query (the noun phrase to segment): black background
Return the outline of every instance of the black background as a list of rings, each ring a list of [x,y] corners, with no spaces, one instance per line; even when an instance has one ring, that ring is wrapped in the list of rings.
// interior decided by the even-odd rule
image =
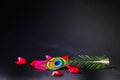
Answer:
[[[23,0],[11,1],[7,1],[3,0],[2,2],[1,0],[0,15],[0,20],[1,18],[0,25],[0,46],[1,44],[0,52],[1,56],[0,57],[0,63],[1,61],[0,68],[0,80],[68,80],[83,80],[118,80],[120,79],[119,75],[120,75],[119,69],[120,60],[119,56],[120,48],[120,6],[118,1],[112,0],[104,0],[106,1],[100,0],[50,0],[38,1],[32,0],[27,1]],[[78,74],[75,75],[63,70],[65,74],[64,76],[59,78],[55,78],[51,77],[51,72],[53,71],[47,71],[43,72],[34,70],[29,67],[29,62],[33,60],[34,59],[43,59],[46,54],[53,56],[61,56],[67,54],[70,56],[85,55],[85,54],[94,56],[105,55],[109,57],[110,59],[110,64],[111,68],[98,72],[97,72]],[[18,58],[16,57],[21,56],[27,58],[28,61],[28,65],[22,66],[18,66],[14,64],[14,61]]]

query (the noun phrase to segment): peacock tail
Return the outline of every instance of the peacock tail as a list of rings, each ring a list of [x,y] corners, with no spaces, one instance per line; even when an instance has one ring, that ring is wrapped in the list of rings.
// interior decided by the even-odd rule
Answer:
[[[96,56],[92,57],[94,56],[82,55],[78,55],[78,57],[75,57],[68,60],[68,64],[78,66],[82,67],[81,68],[95,70],[105,68],[109,63],[109,58],[108,58],[105,56]]]

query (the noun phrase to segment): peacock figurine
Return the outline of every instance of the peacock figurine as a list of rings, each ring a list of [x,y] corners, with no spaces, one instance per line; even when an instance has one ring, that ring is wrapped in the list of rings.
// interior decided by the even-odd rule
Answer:
[[[30,64],[30,66],[34,68],[34,69],[41,70],[53,70],[52,76],[59,76],[63,75],[61,71],[58,71],[64,68],[68,69],[70,72],[71,73],[80,73],[81,71],[81,69],[83,69],[96,70],[105,68],[109,63],[109,58],[105,56],[93,56],[83,55],[79,55],[76,57],[71,58],[67,55],[60,57],[52,57],[48,55],[44,56],[47,58],[44,60],[33,60]],[[27,60],[26,59],[22,57],[18,57],[18,61],[16,61],[14,62],[18,65],[26,64]]]

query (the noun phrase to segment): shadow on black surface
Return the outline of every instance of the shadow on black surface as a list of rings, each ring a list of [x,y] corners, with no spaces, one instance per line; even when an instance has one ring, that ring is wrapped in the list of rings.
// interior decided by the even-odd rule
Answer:
[[[68,72],[70,71],[64,70],[60,70],[65,74],[61,77],[55,77],[51,76],[52,71],[42,71],[36,70],[29,68],[26,66],[16,66],[18,67],[14,68],[14,70],[6,70],[5,74],[0,75],[0,80],[119,80],[120,78],[120,71],[118,69],[114,68],[110,68],[96,71],[83,71],[82,73],[78,74],[72,74]]]
[[[84,80],[102,80],[101,77],[101,75],[102,73],[98,71],[85,71],[84,74]]]

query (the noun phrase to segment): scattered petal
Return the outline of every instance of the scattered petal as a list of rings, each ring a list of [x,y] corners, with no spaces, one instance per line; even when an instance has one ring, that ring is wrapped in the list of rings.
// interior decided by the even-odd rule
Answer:
[[[26,59],[22,57],[18,57],[18,60],[14,62],[16,63],[14,64],[21,65],[28,63],[27,62],[27,60]]]
[[[69,56],[67,55],[61,57],[64,59],[67,60],[69,59]]]
[[[50,60],[52,57],[48,55],[45,56],[47,60]]]
[[[53,71],[52,74],[52,76],[56,77],[61,76],[63,76],[63,73],[60,71]]]
[[[71,73],[79,73],[80,72],[80,68],[77,66],[68,65],[66,66],[67,68],[70,72]]]
[[[44,60],[40,61],[36,60],[34,60],[30,63],[30,67],[31,65],[34,69],[43,70],[47,70],[48,69],[46,65],[47,65],[48,60]]]
[[[30,66],[34,67],[35,66],[38,61],[39,63],[39,60],[33,60],[30,64]]]

